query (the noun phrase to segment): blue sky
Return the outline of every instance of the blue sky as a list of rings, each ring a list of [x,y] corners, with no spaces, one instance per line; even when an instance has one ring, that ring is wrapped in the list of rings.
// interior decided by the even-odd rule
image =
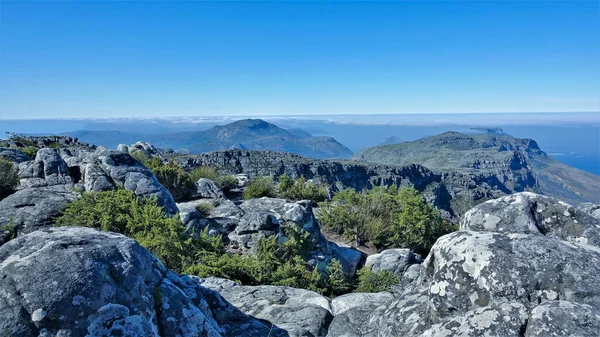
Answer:
[[[341,2],[197,2],[120,1],[108,2],[0,1],[0,118],[84,117],[213,115],[379,114],[394,113],[600,111],[600,4],[596,1],[535,1]]]

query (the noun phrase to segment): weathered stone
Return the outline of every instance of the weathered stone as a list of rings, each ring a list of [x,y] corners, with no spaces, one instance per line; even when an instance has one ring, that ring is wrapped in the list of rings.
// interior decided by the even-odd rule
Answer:
[[[507,233],[518,233],[540,235],[600,246],[600,216],[593,216],[594,212],[598,212],[599,205],[585,204],[580,209],[553,198],[528,192],[523,192],[484,202],[468,211],[461,221],[461,229],[480,231]]]
[[[368,256],[366,261],[365,266],[371,267],[372,271],[378,272],[384,270],[388,271],[398,276],[402,276],[405,271],[410,265],[422,262],[421,258],[417,255],[413,253],[408,249],[387,249],[378,254],[375,254]]]
[[[77,194],[73,191],[73,187],[69,185],[46,186],[48,187],[27,188],[19,191],[0,201],[0,227],[11,224],[14,228],[17,234],[29,233],[38,229],[51,226],[53,221],[68,204],[76,198]]]
[[[196,191],[195,196],[199,198],[204,198],[219,199],[224,197],[223,191],[219,187],[214,181],[204,178],[200,178],[196,183]]]
[[[221,281],[210,277],[200,284],[207,288],[219,291],[224,298],[245,313],[259,319],[263,319],[286,331],[289,336],[307,337],[312,336],[325,336],[332,317],[331,310],[328,299],[312,291],[279,286],[242,286],[230,281]]]
[[[2,157],[17,164],[32,160],[29,156],[17,149],[11,148],[0,147],[0,157]]]
[[[169,271],[153,256],[133,240],[117,234],[102,232],[87,228],[64,227],[44,229],[20,237],[0,247],[0,337],[58,336],[173,336],[239,336],[242,330],[248,336],[267,336],[270,330],[277,332],[272,336],[284,336],[280,327],[265,324],[241,312],[226,302],[221,296],[202,287],[197,278],[181,277]]]
[[[545,301],[531,311],[528,322],[525,337],[541,337],[562,336],[597,337],[600,330],[600,311],[596,308],[586,305],[560,300],[554,301]]]

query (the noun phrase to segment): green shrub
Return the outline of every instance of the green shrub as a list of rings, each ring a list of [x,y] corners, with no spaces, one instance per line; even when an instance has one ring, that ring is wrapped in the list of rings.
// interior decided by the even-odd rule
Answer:
[[[235,188],[238,184],[238,180],[235,176],[222,174],[218,173],[214,167],[206,166],[200,166],[190,170],[189,174],[193,182],[197,182],[199,179],[203,178],[211,180],[215,182],[219,187],[225,191]]]
[[[377,272],[372,271],[371,267],[364,267],[358,271],[358,284],[355,292],[370,293],[385,291],[390,291],[392,286],[398,284],[400,281],[400,277],[396,276],[392,273],[388,271],[384,270]]]
[[[207,202],[201,202],[196,206],[196,210],[206,216],[210,214],[210,213],[214,208],[214,207],[211,203]]]
[[[265,197],[275,197],[275,187],[271,178],[269,177],[256,177],[251,181],[244,194],[245,199],[249,199]]]
[[[19,181],[18,172],[16,167],[11,161],[7,160],[0,156],[0,200],[1,200],[15,191]]]
[[[9,235],[8,240],[9,241],[17,237],[17,230],[16,226],[11,218],[8,223],[2,226],[0,226],[0,231],[8,231]]]
[[[195,184],[191,179],[188,173],[184,171],[181,167],[171,163],[152,169],[157,179],[171,194],[176,201],[182,201],[189,200],[195,189]]]
[[[315,202],[327,201],[328,195],[327,187],[323,185],[318,185],[313,182],[308,182],[302,177],[298,179],[294,180],[285,175],[279,176],[279,193],[285,198],[292,200],[311,200]]]
[[[196,236],[188,237],[185,226],[180,222],[179,217],[168,217],[157,204],[155,198],[139,198],[131,191],[120,189],[116,191],[110,191],[83,193],[80,198],[68,205],[64,212],[56,221],[56,226],[84,226],[123,234],[136,240],[163,261],[168,268],[180,272],[197,261],[201,252],[205,251],[222,253],[221,237],[209,237],[206,230]]]
[[[332,202],[321,203],[319,218],[322,227],[337,233],[348,239],[355,240],[357,246],[369,242],[379,248],[386,247],[404,247],[409,248],[418,253],[427,254],[429,250],[438,237],[456,230],[456,226],[448,223],[442,219],[437,210],[427,204],[415,189],[403,187],[399,190],[395,188],[386,189],[382,187],[376,187],[370,190],[358,193],[352,189],[346,189],[335,194]]]
[[[31,159],[35,159],[38,149],[37,147],[31,146],[27,146],[29,147],[22,148],[18,148],[18,150],[19,150],[31,158]]]
[[[328,279],[327,284],[332,296],[333,294],[338,295],[346,293],[352,288],[346,276],[343,271],[341,263],[336,259],[332,259],[330,264],[327,268],[328,272]]]
[[[164,165],[164,164],[163,160],[159,157],[150,157],[147,155],[142,151],[136,151],[131,154],[132,157],[137,160],[153,172]]]

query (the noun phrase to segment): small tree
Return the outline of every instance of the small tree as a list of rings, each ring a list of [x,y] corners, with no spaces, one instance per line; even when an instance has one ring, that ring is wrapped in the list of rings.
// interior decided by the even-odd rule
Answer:
[[[330,291],[330,295],[338,294],[342,294],[348,292],[351,288],[346,276],[341,265],[340,261],[336,259],[332,259],[331,262],[327,268],[329,274],[327,281],[327,285]]]
[[[0,157],[0,200],[11,194],[16,188],[18,184],[19,180],[17,169],[12,162]]]

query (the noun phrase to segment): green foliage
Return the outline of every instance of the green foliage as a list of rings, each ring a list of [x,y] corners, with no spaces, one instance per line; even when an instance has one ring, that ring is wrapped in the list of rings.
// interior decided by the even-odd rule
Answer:
[[[176,202],[177,201],[188,201],[195,189],[195,183],[191,179],[188,173],[175,164],[169,163],[153,169],[155,176],[162,185],[169,190]]]
[[[331,202],[321,204],[319,219],[324,228],[331,230],[349,239],[355,240],[358,245],[369,241],[377,247],[407,247],[418,253],[427,254],[432,245],[438,237],[456,230],[455,226],[445,222],[434,208],[426,203],[415,189],[404,187],[399,190],[395,187],[388,189],[381,187],[376,187],[367,191],[357,192],[352,189],[346,189],[337,193]]]
[[[271,178],[269,177],[256,177],[251,181],[244,194],[245,199],[249,199],[265,197],[275,197],[275,187]]]
[[[238,184],[238,180],[235,176],[222,174],[218,173],[214,167],[206,166],[200,166],[193,169],[189,172],[190,177],[193,182],[197,182],[199,179],[204,178],[214,181],[219,187],[225,191],[235,188]]]
[[[17,186],[19,181],[18,172],[16,167],[11,161],[7,160],[0,156],[0,200],[11,194],[15,190]]]
[[[279,193],[285,198],[293,200],[311,200],[315,202],[319,202],[327,200],[328,196],[327,186],[323,185],[318,185],[313,182],[306,182],[303,176],[295,180],[293,180],[285,174],[279,177]]]
[[[346,293],[352,288],[346,276],[343,271],[341,263],[336,259],[332,259],[330,264],[327,268],[329,275],[327,283],[329,289],[332,295],[335,294],[337,295]]]
[[[457,229],[444,221],[433,207],[425,203],[419,193],[414,189],[403,188],[399,191],[398,196],[402,209],[400,213],[393,214],[395,218],[392,224],[392,232],[391,241],[400,246],[411,248],[413,251],[421,253],[428,253],[431,247],[439,237]]]
[[[132,157],[140,162],[152,171],[155,172],[156,170],[164,165],[164,163],[162,159],[158,157],[150,157],[147,155],[142,151],[136,151],[131,154]]]
[[[13,222],[13,219],[11,218],[8,223],[2,226],[0,226],[0,231],[8,231],[9,233],[8,241],[13,239],[16,238],[17,234],[17,230],[16,226]]]
[[[211,203],[207,202],[201,202],[196,206],[196,210],[206,216],[214,209],[214,207]]]
[[[358,271],[358,285],[355,292],[371,293],[385,291],[390,291],[392,286],[400,282],[400,277],[396,276],[392,273],[388,271],[384,270],[377,272],[372,271],[371,267],[364,267]]]
[[[82,226],[95,228],[105,231],[110,231],[123,234],[136,240],[163,261],[166,266],[178,272],[182,271],[188,266],[196,262],[201,251],[222,252],[221,237],[209,237],[206,230],[197,236],[189,237],[186,233],[186,229],[177,216],[173,217],[166,216],[154,198],[139,198],[132,192],[122,189],[115,191],[93,192],[82,194],[80,198],[70,204],[56,222],[56,226]]]
[[[199,263],[188,268],[185,273],[196,275],[200,277],[214,276],[228,278],[246,285],[255,285],[266,284],[287,286],[308,289],[321,293],[325,292],[328,283],[322,277],[316,268],[311,267],[305,260],[307,253],[314,248],[312,242],[308,237],[308,233],[303,233],[302,230],[290,225],[284,230],[288,239],[285,243],[279,243],[274,235],[260,240],[256,248],[256,254],[252,256],[243,256],[235,254],[217,254],[211,253],[202,255]],[[340,287],[335,292],[342,291],[349,288]],[[332,284],[338,285],[337,281]]]
[[[18,150],[19,150],[28,156],[33,159],[35,158],[38,150],[38,148],[34,146],[27,146],[29,147],[22,148],[18,148]]]

